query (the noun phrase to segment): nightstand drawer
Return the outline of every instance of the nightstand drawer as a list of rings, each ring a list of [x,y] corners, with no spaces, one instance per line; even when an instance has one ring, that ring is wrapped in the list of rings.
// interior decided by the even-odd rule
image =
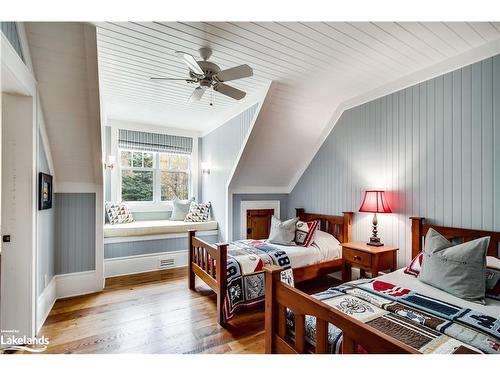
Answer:
[[[357,264],[363,266],[370,267],[372,263],[371,255],[364,252],[348,248],[343,248],[343,253],[342,255],[344,259],[354,264]]]

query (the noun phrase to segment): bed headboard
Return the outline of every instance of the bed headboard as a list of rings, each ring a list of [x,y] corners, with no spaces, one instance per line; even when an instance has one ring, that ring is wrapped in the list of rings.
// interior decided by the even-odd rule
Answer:
[[[342,243],[351,241],[351,231],[353,216],[353,212],[343,212],[342,216],[327,215],[321,214],[306,213],[304,209],[300,208],[296,208],[296,216],[304,221],[319,220],[320,224],[320,230],[331,234],[338,239]]]
[[[487,231],[440,226],[426,223],[424,217],[410,217],[412,234],[412,258],[418,255],[423,249],[424,238],[427,232],[431,227],[449,240],[455,239],[459,239],[463,242],[482,237],[489,236],[491,237],[487,253],[490,256],[499,257],[500,232]]]

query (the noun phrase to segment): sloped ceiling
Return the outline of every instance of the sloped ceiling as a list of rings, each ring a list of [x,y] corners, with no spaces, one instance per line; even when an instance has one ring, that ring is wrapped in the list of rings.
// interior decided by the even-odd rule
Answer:
[[[301,23],[259,23],[251,22],[197,23],[132,22],[128,23],[98,23],[98,43],[101,83],[108,116],[160,124],[203,132],[209,129],[239,104],[214,94],[215,107],[210,107],[206,98],[198,103],[186,103],[193,88],[185,84],[149,82],[148,78],[155,75],[184,76],[187,69],[174,57],[174,51],[182,50],[197,56],[198,47],[206,46],[214,50],[211,60],[226,68],[245,63],[253,67],[255,77],[233,82],[235,86],[248,92],[250,98],[271,80],[273,82],[237,169],[234,189],[249,189],[253,186],[288,187],[300,167],[317,144],[337,107],[340,103],[500,38],[500,23]]]
[[[93,185],[102,183],[100,131],[100,115],[95,26],[89,24],[74,22],[69,23],[55,22],[35,22],[25,24],[35,76],[38,83],[40,98],[53,160],[57,184],[56,188],[60,191],[83,191],[92,190]]]

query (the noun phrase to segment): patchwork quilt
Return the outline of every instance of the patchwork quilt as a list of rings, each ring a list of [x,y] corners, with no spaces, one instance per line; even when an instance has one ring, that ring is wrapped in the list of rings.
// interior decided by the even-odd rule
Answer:
[[[289,257],[285,251],[275,247],[270,244],[260,240],[240,240],[231,243],[228,247],[227,272],[227,292],[224,303],[224,315],[226,320],[231,319],[237,309],[246,306],[253,306],[264,301],[265,295],[265,273],[262,268],[267,265],[277,265],[283,268],[281,275],[282,280],[290,285],[293,285],[293,274]]]
[[[470,353],[493,353],[500,354],[500,320],[473,310],[454,305],[413,291],[393,284],[376,280],[359,280],[334,287],[313,296],[340,311],[391,336],[423,353],[463,354]],[[329,323],[328,334],[331,353],[337,353],[341,352],[342,334],[341,330]],[[316,322],[314,316],[306,316],[306,339],[310,344],[314,345],[316,333]],[[288,311],[287,322],[292,331],[294,321],[292,312]],[[357,348],[362,353],[364,348]]]

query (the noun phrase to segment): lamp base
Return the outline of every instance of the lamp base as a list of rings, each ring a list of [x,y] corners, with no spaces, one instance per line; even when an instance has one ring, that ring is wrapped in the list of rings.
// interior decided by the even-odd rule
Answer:
[[[370,241],[366,243],[367,245],[376,247],[380,247],[384,245],[384,244],[380,242],[380,238],[376,237],[370,237]]]

